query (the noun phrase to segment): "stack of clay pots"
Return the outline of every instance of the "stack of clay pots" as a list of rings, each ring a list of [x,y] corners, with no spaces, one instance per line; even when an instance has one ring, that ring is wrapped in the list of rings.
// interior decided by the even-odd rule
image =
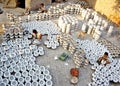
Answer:
[[[32,30],[35,29],[43,35],[50,34],[58,34],[59,32],[58,33],[58,28],[56,24],[51,21],[33,21],[26,23],[22,23],[22,26],[23,28],[31,33],[32,33]]]
[[[45,44],[47,48],[56,49],[58,46],[59,48],[59,43],[56,38],[56,35],[48,35],[47,40],[43,43]]]
[[[53,17],[51,13],[37,13],[35,14],[35,18],[37,21],[41,20],[39,21],[49,20],[54,18],[54,15]]]
[[[79,1],[75,3],[78,4],[80,4],[82,6],[80,7],[87,8],[89,7],[88,3],[82,0],[83,1],[79,0],[77,0]]]
[[[109,86],[110,85],[110,81],[112,81],[116,83],[119,83],[120,81],[120,76],[118,76],[120,71],[119,72],[120,65],[119,67],[120,61],[118,60],[114,60],[111,62],[112,63],[106,66],[101,65],[97,65],[94,67],[91,68],[95,70],[95,71],[92,75],[93,79],[92,77],[92,82],[87,85],[89,86],[93,86],[98,85],[96,86],[100,85]]]
[[[110,52],[112,57],[119,57],[120,53],[120,48],[114,45],[110,42],[105,39],[101,38],[101,39],[97,41],[102,44],[107,47],[107,48]]]
[[[3,35],[4,40],[8,40],[12,39],[19,38],[23,37],[23,29],[21,27],[14,25],[16,26],[9,26],[5,25],[5,33]]]
[[[120,61],[116,59],[113,59],[111,55],[105,46],[100,44],[97,42],[93,40],[92,41],[88,40],[79,40],[79,39],[75,41],[80,45],[78,46],[79,48],[84,50],[86,54],[86,58],[90,61],[91,64],[93,64],[92,69],[96,70],[95,71],[92,75],[93,76],[92,81],[92,82],[87,85],[90,86],[96,86],[100,85],[109,86],[109,82],[111,81],[116,82],[120,82],[120,77],[118,77],[118,75],[120,71],[119,70],[119,66],[120,68],[119,63]],[[98,66],[97,59],[103,55],[105,53],[103,52],[108,52],[109,54],[109,60],[111,63],[105,66],[104,67],[105,62],[102,62],[100,66],[99,64]]]
[[[65,33],[69,34],[71,31],[71,30],[75,30],[79,28],[79,23],[77,18],[73,16],[67,15],[63,15],[65,16],[60,16],[58,21],[58,25],[61,29],[62,32]]]
[[[14,20],[14,14],[10,13],[7,13],[7,17],[10,21],[11,22],[15,21]]]
[[[8,85],[13,86],[36,86],[40,85],[45,86],[43,85],[49,86],[53,86],[52,77],[50,74],[49,70],[44,67],[45,66],[40,66],[36,64],[35,63],[35,57],[40,54],[41,55],[45,54],[41,52],[43,51],[43,49],[42,47],[38,47],[35,45],[31,45],[31,41],[26,38],[28,37],[25,37],[21,38],[16,38],[15,40],[11,40],[7,42],[5,40],[2,44],[0,48],[0,57],[1,55],[0,62],[0,81],[0,86],[4,86]]]
[[[88,61],[84,58],[85,56],[85,54],[83,50],[77,47],[79,46],[75,43],[77,42],[74,42],[73,38],[69,35],[65,34],[60,34],[57,38],[60,43],[60,45],[64,48],[62,49],[68,50],[71,54],[72,56],[73,54],[73,58],[72,58],[77,68],[82,67],[88,64]]]
[[[98,40],[102,35],[111,36],[113,31],[114,26],[108,24],[110,23],[98,13],[91,9],[87,9],[89,8],[85,9],[81,9],[82,11],[81,10],[81,15],[84,20],[89,21],[87,23],[83,24],[82,29],[82,31],[88,33],[88,34],[92,35],[95,40]]]
[[[71,4],[67,5],[64,9],[64,13],[67,14],[79,14],[81,10],[81,5],[77,4]]]
[[[85,60],[85,55],[83,50],[81,49],[82,50],[79,49],[77,50],[76,51],[73,56],[73,60],[75,65],[76,65],[77,68],[86,66],[87,64],[88,66],[88,62],[89,61]]]

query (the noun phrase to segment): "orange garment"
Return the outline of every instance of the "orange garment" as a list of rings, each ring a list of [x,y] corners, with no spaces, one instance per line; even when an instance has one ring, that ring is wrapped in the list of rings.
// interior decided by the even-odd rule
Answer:
[[[102,60],[106,62],[105,65],[110,64],[110,60],[109,62],[108,58],[106,58],[103,56],[104,57],[100,57],[98,60],[99,64],[101,64]]]
[[[42,34],[38,33],[37,34],[33,33],[32,35],[33,35],[35,39],[42,39]]]

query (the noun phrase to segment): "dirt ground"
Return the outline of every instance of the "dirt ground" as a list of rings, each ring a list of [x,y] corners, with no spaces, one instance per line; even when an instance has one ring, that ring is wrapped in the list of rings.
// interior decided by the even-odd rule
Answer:
[[[54,58],[56,55],[60,55],[63,52],[67,52],[62,49],[64,48],[59,47],[58,49],[54,51],[55,50],[51,50],[47,49],[45,50],[49,52],[46,52],[46,55],[42,57],[38,57],[36,60],[36,63],[40,65],[44,65],[44,66],[48,67],[53,77],[53,80],[54,86],[73,86],[75,85],[71,85],[69,81],[70,76],[69,75],[69,69],[73,67],[74,67],[74,65],[72,61],[73,60],[69,60],[67,61],[68,65],[66,65],[66,62],[56,61],[55,62]],[[87,85],[91,80],[91,75],[93,71],[90,69],[91,65],[87,65],[89,66],[86,66],[86,68],[81,68],[80,71],[81,69],[80,73],[80,77],[78,85],[75,86],[87,86]],[[6,23],[8,22],[6,15],[7,12],[14,13],[12,14],[20,15],[24,13],[25,11],[25,9],[19,8],[5,8],[3,9],[4,13],[2,14],[0,14],[0,24]],[[116,28],[114,32],[115,35],[112,37],[106,37],[107,41],[108,40],[115,45],[119,47],[120,47],[120,38],[118,38],[120,35],[120,34],[115,32],[118,31],[119,33],[120,29],[120,28]],[[120,86],[120,84],[111,83],[111,86]],[[3,28],[2,30],[1,26],[0,27],[0,33],[4,32],[3,31]],[[1,3],[0,2],[0,7],[4,6]]]

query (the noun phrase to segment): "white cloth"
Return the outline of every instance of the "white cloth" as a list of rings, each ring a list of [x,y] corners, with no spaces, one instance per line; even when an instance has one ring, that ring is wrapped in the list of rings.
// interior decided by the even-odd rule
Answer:
[[[41,41],[37,39],[34,39],[33,41],[33,45],[34,44],[40,45],[41,43]]]

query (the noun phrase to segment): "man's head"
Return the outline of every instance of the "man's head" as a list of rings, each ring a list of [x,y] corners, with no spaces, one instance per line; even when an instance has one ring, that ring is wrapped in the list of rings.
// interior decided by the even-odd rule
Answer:
[[[43,7],[44,7],[44,3],[41,3],[40,6]]]
[[[106,51],[104,54],[104,58],[108,58],[108,53]]]
[[[38,33],[37,30],[33,29],[33,33],[36,34]]]

